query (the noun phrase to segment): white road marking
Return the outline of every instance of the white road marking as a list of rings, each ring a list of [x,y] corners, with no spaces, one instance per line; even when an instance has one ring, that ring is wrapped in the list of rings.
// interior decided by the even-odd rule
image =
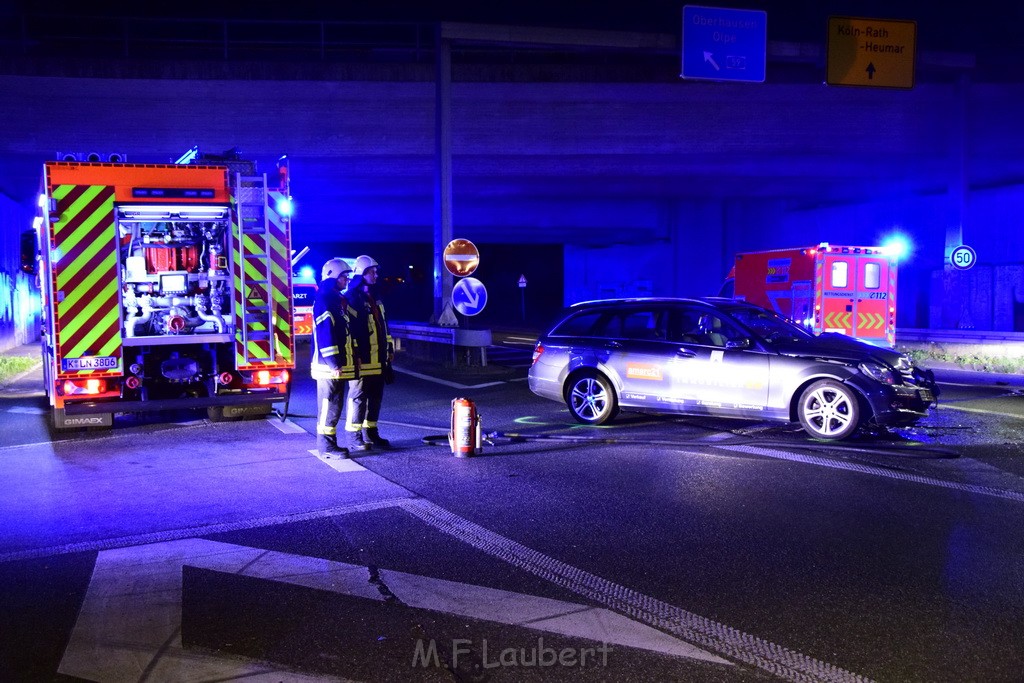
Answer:
[[[162,680],[187,681],[235,679],[278,681],[281,670],[272,664],[183,650],[181,639],[182,601],[182,567],[188,566],[258,578],[381,602],[386,598],[370,580],[368,567],[200,539],[190,539],[100,552],[81,610],[58,670],[62,674],[92,680],[115,681]],[[380,578],[394,596],[409,608],[425,609],[539,631],[721,664],[730,662],[607,609],[389,570],[380,570]],[[288,673],[288,681],[320,681],[326,678]]]
[[[856,472],[886,478],[912,482],[936,487],[995,497],[1024,503],[1024,493],[1000,488],[955,482],[863,464],[798,453],[793,453],[752,446],[715,446],[725,450],[759,455],[771,458],[799,462],[836,469]]]
[[[24,414],[41,415],[50,412],[46,409],[32,406],[19,406],[7,409],[6,412]]]
[[[942,410],[949,409],[957,410],[967,412],[983,414],[1011,418],[1024,419],[1024,415],[1000,412],[982,409],[966,407],[944,403],[940,405]]]
[[[865,683],[869,679],[710,619],[668,604],[547,556],[458,516],[424,499],[412,499],[403,503],[402,508],[436,528],[482,551],[499,558],[514,566],[649,625],[717,654],[755,666],[789,681],[817,681],[833,683]]]
[[[335,470],[342,473],[357,472],[364,472],[368,470],[351,459],[339,456],[321,455],[318,450],[313,449],[308,452],[313,455],[330,467]]]
[[[278,417],[269,417],[265,420],[272,425],[282,433],[291,434],[308,434],[308,432],[290,419],[283,421]]]

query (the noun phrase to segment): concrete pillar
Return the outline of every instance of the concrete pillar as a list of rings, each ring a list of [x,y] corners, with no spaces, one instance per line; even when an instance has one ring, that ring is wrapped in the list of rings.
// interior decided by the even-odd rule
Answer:
[[[454,284],[452,276],[445,267],[443,261],[443,250],[452,238],[452,186],[451,113],[451,41],[442,38],[441,23],[436,28],[435,49],[436,70],[435,83],[435,148],[434,243],[433,265],[434,275],[434,300],[432,320],[436,322],[441,315],[445,302],[450,302]]]

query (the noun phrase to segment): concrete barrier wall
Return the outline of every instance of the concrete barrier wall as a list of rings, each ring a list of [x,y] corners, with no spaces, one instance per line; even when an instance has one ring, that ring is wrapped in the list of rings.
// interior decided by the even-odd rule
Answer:
[[[27,210],[0,193],[0,238],[2,245],[0,252],[0,351],[37,340],[39,336],[39,297],[35,278],[20,269],[20,248],[21,232],[31,228],[31,220]]]

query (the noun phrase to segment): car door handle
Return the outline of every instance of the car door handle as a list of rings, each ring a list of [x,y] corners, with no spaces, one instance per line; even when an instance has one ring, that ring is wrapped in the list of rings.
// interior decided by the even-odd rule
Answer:
[[[676,354],[677,356],[687,358],[696,358],[696,353],[685,348],[678,348]]]

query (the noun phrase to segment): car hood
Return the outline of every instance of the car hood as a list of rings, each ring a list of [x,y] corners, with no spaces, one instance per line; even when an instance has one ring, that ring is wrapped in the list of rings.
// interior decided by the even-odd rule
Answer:
[[[878,347],[837,333],[826,333],[807,339],[793,339],[776,343],[771,348],[782,354],[790,356],[824,358],[853,363],[859,363],[870,359],[881,361],[890,366],[896,367],[901,354],[891,349]]]

